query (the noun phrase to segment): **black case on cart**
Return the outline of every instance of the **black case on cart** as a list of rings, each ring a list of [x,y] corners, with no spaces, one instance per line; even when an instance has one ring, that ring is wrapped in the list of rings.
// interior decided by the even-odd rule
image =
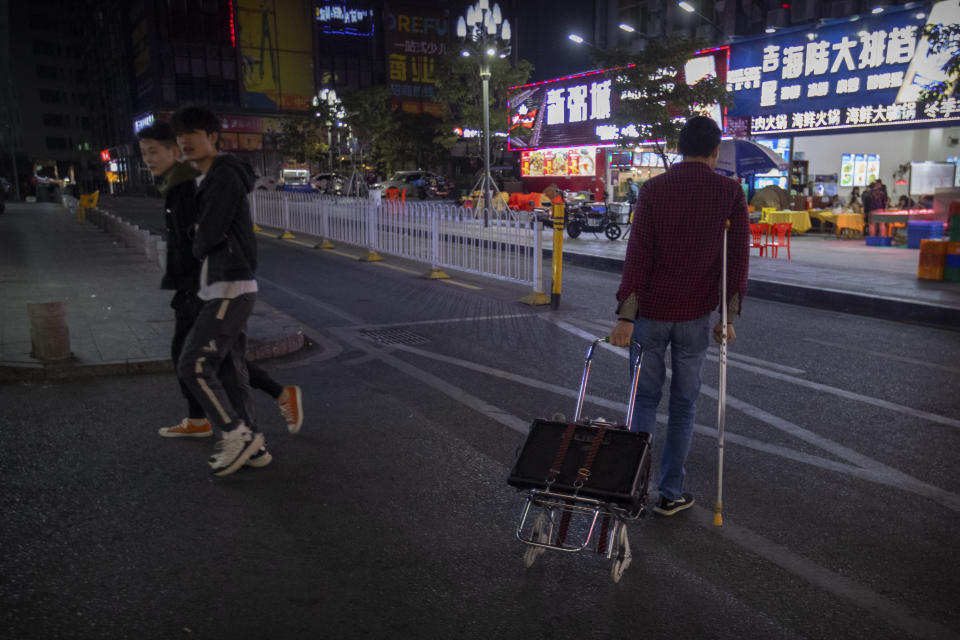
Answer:
[[[577,495],[638,510],[646,503],[651,458],[649,434],[610,427],[606,429],[588,479],[578,491]],[[568,427],[567,423],[537,419],[532,424],[527,438],[508,478],[508,484],[520,490],[547,490],[547,478]],[[574,482],[601,427],[578,423],[559,473],[549,490],[564,493],[577,492]]]

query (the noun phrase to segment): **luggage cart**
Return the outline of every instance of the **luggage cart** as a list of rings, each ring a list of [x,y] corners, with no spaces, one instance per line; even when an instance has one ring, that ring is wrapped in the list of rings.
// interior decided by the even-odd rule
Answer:
[[[582,419],[582,412],[591,365],[597,346],[607,339],[596,339],[587,351],[573,422],[567,423],[562,420],[535,420],[508,480],[508,484],[527,494],[516,535],[525,546],[524,562],[529,569],[546,550],[577,553],[593,547],[597,553],[613,560],[611,576],[618,583],[632,558],[626,524],[646,514],[651,457],[649,433],[627,431],[634,411],[642,352],[638,343],[632,340],[634,376],[631,383],[626,424],[617,425],[601,419]]]

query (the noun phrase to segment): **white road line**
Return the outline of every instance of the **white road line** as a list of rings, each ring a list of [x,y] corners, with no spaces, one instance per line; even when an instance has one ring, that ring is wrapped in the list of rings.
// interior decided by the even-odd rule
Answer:
[[[340,340],[376,358],[397,370],[427,385],[460,403],[475,410],[491,419],[524,435],[529,432],[529,423],[451,384],[432,374],[422,370],[380,349],[356,335],[353,331],[346,329],[331,329]]]
[[[749,552],[768,559],[788,572],[804,579],[816,587],[843,598],[912,634],[924,637],[954,637],[951,632],[936,624],[913,616],[903,607],[864,587],[792,552],[788,549],[728,520],[717,533]],[[465,405],[522,434],[528,431],[528,424],[518,417],[497,408],[434,375],[408,364],[363,340],[348,328],[333,330],[342,340]],[[350,322],[357,317],[338,308],[282,288],[288,293],[318,306]],[[712,525],[712,514],[701,508],[695,508],[692,515],[699,525],[716,530]]]
[[[726,431],[725,436],[727,441],[758,451],[793,461],[844,474],[864,480],[906,491],[938,502],[954,510],[960,511],[960,497],[948,492],[870,461],[871,466],[856,466],[805,453]],[[575,390],[473,362],[405,345],[391,345],[393,352],[400,351],[535,388],[575,399],[578,394]],[[617,411],[618,417],[626,413],[626,403],[613,401],[589,394],[585,398],[585,403]],[[695,432],[715,440],[717,436],[715,427],[695,423]],[[668,415],[657,413],[657,422],[667,424]]]
[[[801,375],[807,372],[801,369],[733,352],[728,352],[728,360],[738,360],[749,363],[795,375]],[[609,332],[611,324],[604,320],[596,319],[584,320],[582,322],[596,328],[602,332]],[[708,357],[717,362],[719,358],[708,353]]]
[[[515,314],[493,315],[450,318],[390,323],[353,325],[348,328],[358,330],[428,325],[465,322],[469,322],[520,318],[533,316],[533,314],[527,313],[519,313]]]
[[[804,338],[805,341],[829,347],[862,353],[879,357],[885,359],[909,363],[940,370],[956,374],[960,374],[960,368],[951,367],[917,359],[893,354],[886,352],[872,350],[840,343],[812,338]]]
[[[955,511],[960,511],[960,495],[936,487],[881,463],[840,444],[763,410],[737,398],[727,394],[727,406],[738,410],[766,424],[791,435],[851,463],[870,471],[873,477],[884,480],[884,483],[903,488],[927,497]],[[544,317],[544,319],[569,332],[589,340],[596,339],[592,334],[569,323]],[[701,393],[716,400],[719,396],[716,389],[704,384],[701,387]],[[601,343],[601,347],[610,349],[625,359],[629,357],[628,351]],[[669,367],[666,375],[672,375]]]
[[[768,560],[793,575],[800,577],[816,587],[852,602],[881,619],[916,637],[923,638],[956,638],[954,632],[939,624],[916,616],[906,607],[850,579],[813,562],[762,536],[725,518],[722,527],[713,526],[713,513],[709,509],[696,505],[690,511],[690,516],[696,524],[715,533],[760,557]]]
[[[948,426],[960,428],[960,420],[917,409],[885,400],[849,391],[830,385],[814,382],[783,373],[728,359],[728,365],[734,367],[825,393],[875,406],[909,416]],[[717,361],[715,356],[708,354],[708,358]]]
[[[863,586],[793,552],[727,519],[719,532],[723,538],[750,552],[768,560],[790,573],[825,591],[841,597],[910,633],[922,637],[951,637],[950,632],[937,624],[914,616],[904,607]],[[338,330],[340,337],[394,368],[416,379],[504,425],[524,434],[528,431],[528,424],[520,418],[497,408],[451,384],[433,375],[378,350],[347,330]],[[699,526],[716,529],[712,524],[712,512],[697,506],[694,518]],[[399,351],[420,351],[400,344],[394,348]],[[575,393],[568,389],[557,387],[565,393]]]

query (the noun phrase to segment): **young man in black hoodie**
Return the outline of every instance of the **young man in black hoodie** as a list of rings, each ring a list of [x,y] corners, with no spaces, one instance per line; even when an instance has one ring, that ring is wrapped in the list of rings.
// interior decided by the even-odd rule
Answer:
[[[204,302],[197,297],[201,267],[201,263],[192,254],[192,227],[196,224],[199,211],[196,201],[196,179],[201,173],[189,164],[179,161],[180,153],[173,131],[169,124],[161,123],[146,128],[138,133],[141,156],[151,174],[162,179],[159,188],[164,198],[167,255],[166,268],[161,284],[161,288],[176,290],[170,306],[175,310],[175,325],[171,348],[173,363],[178,362],[187,335],[198,317]],[[296,433],[302,424],[302,405],[300,388],[296,386],[283,387],[271,378],[268,373],[254,364],[247,363],[251,387],[262,390],[276,400],[291,433]],[[207,437],[212,435],[212,429],[203,408],[181,380],[181,390],[188,404],[188,416],[177,425],[158,429],[162,437]],[[267,466],[271,457],[265,451],[252,457],[248,463],[252,466]]]
[[[206,416],[223,434],[208,462],[214,474],[220,476],[232,474],[256,455],[263,455],[264,437],[256,429],[244,353],[246,348],[245,327],[254,306],[258,289],[256,280],[257,248],[247,196],[256,178],[234,157],[217,153],[220,124],[215,114],[201,107],[186,107],[173,114],[172,125],[181,153],[198,169],[196,200],[199,215],[193,229],[192,249],[194,257],[201,262],[198,297],[204,302],[187,337],[177,365],[178,376],[203,406]]]

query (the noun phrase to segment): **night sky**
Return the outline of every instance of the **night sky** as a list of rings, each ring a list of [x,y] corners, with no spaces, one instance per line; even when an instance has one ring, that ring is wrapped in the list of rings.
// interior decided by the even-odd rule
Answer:
[[[590,0],[522,0],[517,3],[518,36],[518,56],[532,62],[535,67],[530,82],[541,81],[593,69],[595,65],[588,54],[588,46],[572,43],[566,36],[573,31],[589,42],[593,40],[594,12],[594,2]]]

